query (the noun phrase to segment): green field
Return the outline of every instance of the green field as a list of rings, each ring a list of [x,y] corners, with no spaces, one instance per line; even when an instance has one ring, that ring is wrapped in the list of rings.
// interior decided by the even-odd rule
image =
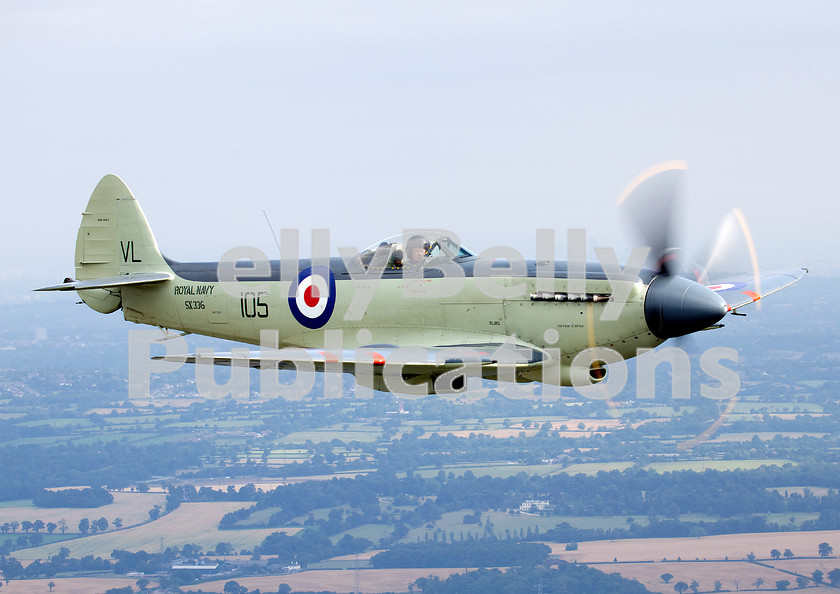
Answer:
[[[49,445],[58,444],[64,442],[70,442],[73,438],[65,434],[60,436],[20,438],[4,442],[5,445],[10,446],[33,445]]]
[[[370,430],[364,431],[344,431],[340,429],[330,429],[293,432],[279,439],[278,442],[282,444],[302,444],[310,441],[317,444],[331,441],[335,439],[345,442],[353,441],[366,442],[373,442],[378,440],[381,435],[381,428],[371,428]]]
[[[394,527],[390,524],[365,524],[331,536],[329,537],[334,544],[347,534],[349,534],[355,538],[366,538],[376,545],[380,539],[384,538],[390,535]]]
[[[475,464],[453,465],[445,465],[439,468],[420,468],[414,472],[425,478],[434,478],[442,469],[447,475],[451,473],[458,477],[470,471],[477,476],[488,476],[496,478],[505,478],[523,473],[530,475],[547,475],[562,470],[561,464],[544,464],[532,465],[512,464],[505,462],[498,463]],[[404,476],[403,472],[398,476]]]
[[[610,462],[608,463],[587,463],[573,464],[548,473],[553,474],[561,473],[573,475],[579,474],[583,474],[591,476],[596,474],[601,471],[609,472],[615,470],[621,471],[633,466],[634,462]]]
[[[659,472],[664,472],[686,470],[690,470],[701,472],[704,470],[717,470],[722,471],[740,469],[745,470],[756,469],[762,466],[782,466],[789,463],[796,464],[795,462],[789,459],[757,459],[755,460],[707,460],[665,462],[653,463],[645,466],[645,468]]]
[[[57,428],[64,428],[72,426],[89,427],[93,425],[92,421],[87,418],[53,418],[55,419],[24,421],[16,424],[23,427],[33,427],[46,425]]]
[[[744,433],[730,433],[722,432],[709,441],[716,442],[729,441],[746,442],[751,440],[755,437],[763,441],[768,441],[772,440],[778,436],[784,438],[797,439],[803,437],[821,438],[828,434],[824,433],[806,432],[766,432]]]

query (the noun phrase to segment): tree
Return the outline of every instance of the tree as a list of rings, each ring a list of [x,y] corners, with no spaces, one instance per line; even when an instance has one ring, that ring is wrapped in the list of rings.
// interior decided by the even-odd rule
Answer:
[[[722,589],[722,583],[720,580],[716,580],[714,583],[714,591],[716,592],[720,592]]]
[[[239,585],[237,581],[232,580],[225,583],[223,591],[226,594],[245,594],[248,590],[247,588]]]
[[[118,530],[122,528],[123,524],[123,522],[122,518],[118,517],[114,519],[112,523],[114,527]]]
[[[33,527],[36,533],[45,528],[45,523],[40,519],[33,522]]]
[[[689,587],[687,583],[683,581],[678,581],[674,586],[674,590],[678,592],[679,594],[683,594]]]
[[[820,570],[815,570],[812,574],[812,578],[814,582],[818,584],[822,583],[822,582],[824,578],[824,573]]]
[[[756,589],[760,589],[764,584],[765,582],[763,578],[759,577],[760,578],[757,578],[753,585],[754,585]]]
[[[162,509],[160,505],[156,505],[148,512],[151,520],[157,520],[160,516],[161,509]]]
[[[102,517],[95,521],[95,523],[97,528],[100,532],[104,532],[108,529],[109,523],[107,519],[103,517]]]
[[[54,522],[50,522],[46,524],[46,528],[49,534],[53,534],[53,533],[58,527],[58,525]]]
[[[78,527],[80,532],[85,536],[90,530],[90,519],[84,518],[79,521]]]
[[[202,554],[203,548],[199,545],[188,543],[183,546],[181,550],[181,554],[186,557],[191,558],[197,558]]]
[[[65,532],[67,528],[67,524],[66,520],[63,518],[59,521],[58,526],[62,535],[66,533]]]
[[[778,549],[774,548],[770,551],[770,556],[775,560],[779,559],[781,555],[781,553]]]
[[[828,576],[829,581],[832,586],[836,586],[840,585],[840,569],[836,568],[828,572]]]
[[[136,584],[140,590],[142,592],[146,591],[148,587],[150,584],[150,580],[144,577],[136,581]]]
[[[31,521],[25,520],[21,522],[21,527],[24,531],[24,532],[28,534],[29,530],[33,529],[33,524]]]
[[[779,580],[775,583],[777,591],[778,590],[787,590],[788,586],[790,585],[790,581],[788,580]]]
[[[756,556],[754,552],[750,552],[747,556],[747,560],[751,562],[753,562],[756,560]]]
[[[667,584],[674,576],[670,573],[666,572],[660,576],[663,581],[663,582]]]
[[[819,557],[826,558],[833,553],[833,548],[827,542],[819,543],[818,550]]]
[[[786,548],[783,554],[783,555],[786,559],[790,559],[794,557],[795,556],[793,552],[792,552],[790,548]]]
[[[49,590],[51,593],[56,584],[52,581],[51,581],[47,584],[48,586]]]
[[[690,583],[689,587],[693,593],[697,594],[697,593],[699,589],[699,582],[695,579]]]
[[[224,556],[233,554],[234,549],[231,543],[225,542],[219,542],[216,546],[214,551],[215,555]]]
[[[808,587],[809,581],[808,579],[802,576],[797,576],[796,580],[797,584],[797,587],[801,589],[804,588]]]

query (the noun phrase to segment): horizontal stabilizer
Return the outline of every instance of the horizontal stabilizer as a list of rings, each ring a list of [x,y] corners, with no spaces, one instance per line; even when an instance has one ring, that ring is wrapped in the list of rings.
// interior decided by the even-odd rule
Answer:
[[[132,273],[113,277],[109,277],[84,280],[71,281],[51,286],[35,289],[35,291],[63,291],[116,288],[163,282],[174,278],[173,273],[150,273]]]
[[[730,310],[736,310],[787,287],[798,281],[809,271],[805,268],[791,270],[779,271],[770,271],[756,275],[754,274],[728,278],[710,286],[708,288],[718,293],[729,305]]]

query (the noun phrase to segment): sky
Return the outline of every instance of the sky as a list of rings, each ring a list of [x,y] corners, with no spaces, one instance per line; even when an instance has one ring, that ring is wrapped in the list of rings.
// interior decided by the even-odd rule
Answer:
[[[740,207],[751,225],[762,268],[809,266],[814,274],[840,274],[835,247],[839,217],[840,69],[840,5],[835,2],[293,2],[254,0],[119,1],[121,0],[3,1],[0,11],[0,186],[4,215],[0,221],[0,279],[14,298],[36,298],[26,289],[72,276],[74,243],[82,211],[97,181],[108,172],[121,176],[141,203],[163,253],[177,260],[216,260],[231,247],[248,245],[278,257],[270,227],[299,229],[302,255],[307,253],[310,229],[329,228],[333,255],[341,245],[362,248],[412,226],[450,229],[474,251],[504,244],[534,256],[536,228],[556,230],[560,257],[567,229],[586,228],[589,245],[611,246],[624,258],[635,243],[614,204],[622,190],[638,173],[664,160],[688,161],[679,220],[686,246],[700,244],[732,207]]]

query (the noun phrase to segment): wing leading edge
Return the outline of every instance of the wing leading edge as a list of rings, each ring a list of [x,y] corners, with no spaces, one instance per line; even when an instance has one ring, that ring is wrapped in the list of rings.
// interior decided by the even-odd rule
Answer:
[[[218,353],[199,351],[191,354],[157,356],[152,359],[183,363],[249,367],[257,369],[271,369],[351,373],[359,379],[358,368],[364,368],[377,382],[377,388],[383,376],[398,375],[408,384],[428,383],[431,389],[435,379],[446,372],[463,367],[467,375],[488,378],[498,378],[501,369],[514,373],[533,369],[546,362],[547,354],[532,345],[501,343],[478,344],[444,345],[429,347],[398,347],[394,345],[372,345],[351,349],[336,350],[291,348]]]
[[[771,271],[757,275],[753,274],[737,277],[730,277],[707,287],[718,293],[727,303],[731,312],[783,289],[797,282],[808,272],[807,268],[793,270]]]

